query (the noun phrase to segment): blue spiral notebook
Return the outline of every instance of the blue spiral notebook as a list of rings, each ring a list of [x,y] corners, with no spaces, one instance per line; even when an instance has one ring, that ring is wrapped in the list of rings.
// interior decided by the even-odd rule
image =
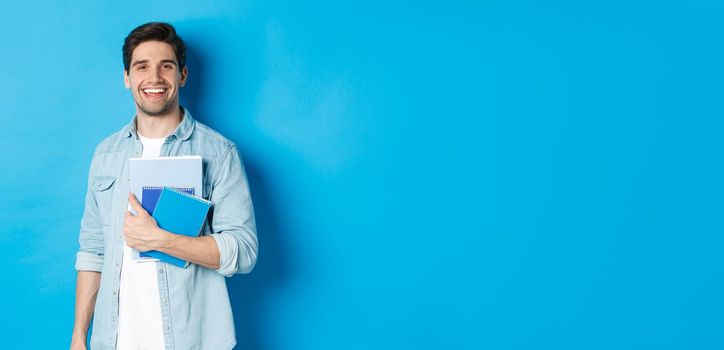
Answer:
[[[142,189],[142,207],[150,214],[148,215],[153,215],[153,213],[160,197],[162,191],[164,187],[162,186],[144,186]],[[194,195],[194,191],[193,187],[172,187],[175,189],[186,193],[190,195]],[[138,252],[138,260],[151,258],[152,262],[157,260],[144,252]]]
[[[157,222],[160,228],[175,234],[182,234],[188,236],[195,237],[199,235],[209,210],[211,206],[211,202],[182,191],[169,187],[163,187],[152,215]],[[190,263],[183,260],[159,251],[148,251],[143,254],[174,265],[182,267],[187,267]]]

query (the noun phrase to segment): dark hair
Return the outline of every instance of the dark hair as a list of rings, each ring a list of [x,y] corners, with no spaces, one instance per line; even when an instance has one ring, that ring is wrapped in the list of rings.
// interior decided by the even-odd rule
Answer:
[[[132,30],[126,38],[122,49],[123,53],[123,61],[125,72],[129,71],[133,50],[142,43],[148,41],[159,41],[171,45],[175,52],[176,58],[178,62],[178,70],[185,68],[186,54],[186,47],[184,42],[181,37],[177,35],[174,27],[168,23],[158,22],[151,22],[139,26]]]

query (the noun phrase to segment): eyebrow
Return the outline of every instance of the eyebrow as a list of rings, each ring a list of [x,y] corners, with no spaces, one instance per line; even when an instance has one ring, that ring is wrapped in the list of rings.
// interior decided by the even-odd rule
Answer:
[[[140,64],[146,64],[150,61],[143,59],[145,60],[138,60],[133,62],[131,66],[132,67],[134,67]],[[175,60],[165,59],[166,60],[161,60],[160,63],[170,63],[176,65],[178,65],[177,64]]]

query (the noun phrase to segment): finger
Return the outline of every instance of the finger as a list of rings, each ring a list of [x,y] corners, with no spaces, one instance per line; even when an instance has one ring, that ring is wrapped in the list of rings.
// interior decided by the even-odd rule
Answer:
[[[128,235],[127,234],[124,238],[125,244],[130,247],[136,249],[136,248],[140,243],[140,241],[132,236]]]
[[[129,226],[131,225],[124,227],[123,231],[124,237],[125,239],[132,237],[133,231]]]
[[[144,209],[137,199],[134,193],[130,192],[129,193],[129,201],[133,209],[136,211],[137,215],[148,215],[147,211]]]
[[[129,211],[125,216],[124,219],[124,226],[126,227],[135,226],[137,223],[138,218],[135,216]]]
[[[136,226],[131,223],[128,226],[124,227],[124,234],[129,237],[135,237],[133,238],[140,237],[141,237],[141,235],[137,230]]]

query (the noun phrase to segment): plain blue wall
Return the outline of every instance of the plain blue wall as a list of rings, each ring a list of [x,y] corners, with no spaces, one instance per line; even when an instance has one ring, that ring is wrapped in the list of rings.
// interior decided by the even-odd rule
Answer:
[[[190,79],[182,99],[196,117],[238,143],[247,166],[258,222],[261,255],[254,273],[229,279],[241,349],[721,349],[724,345],[723,225],[722,106],[724,79],[724,7],[717,2],[667,1],[546,2],[526,1],[363,3],[248,1],[144,2],[0,3],[0,121],[2,158],[0,329],[5,349],[63,349],[70,341],[74,298],[74,258],[88,166],[95,144],[130,120],[135,108],[122,82],[121,40],[135,25],[154,20],[171,21],[188,42]]]

